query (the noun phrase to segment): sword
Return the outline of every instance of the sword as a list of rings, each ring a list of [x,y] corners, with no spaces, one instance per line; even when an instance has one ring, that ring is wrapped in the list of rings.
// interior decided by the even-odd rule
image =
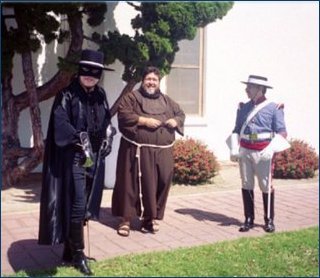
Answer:
[[[86,159],[83,165],[80,165],[83,167],[88,168],[92,166],[93,164],[93,153],[91,144],[89,136],[87,132],[80,132],[80,138],[81,146],[84,152]]]
[[[273,151],[275,153],[283,151],[291,147],[288,141],[282,136],[278,134],[275,135],[275,136],[267,147],[267,148],[270,147]],[[270,219],[271,199],[271,189],[272,169],[272,156],[270,159],[269,169],[268,186],[268,195],[267,214],[267,218]]]
[[[102,143],[97,156],[95,168],[94,170],[92,186],[87,200],[86,215],[85,217],[87,220],[92,219],[98,219],[98,217],[102,196],[104,186],[103,182],[98,182],[103,179],[104,173],[104,168],[101,164],[103,159],[111,152],[111,148],[113,139],[113,137],[116,133],[116,129],[110,124],[109,124],[106,131],[106,139]],[[106,154],[103,153],[106,152]]]

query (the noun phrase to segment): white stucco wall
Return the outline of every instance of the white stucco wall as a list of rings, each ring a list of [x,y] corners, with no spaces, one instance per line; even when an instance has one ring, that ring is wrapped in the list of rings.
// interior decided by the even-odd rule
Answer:
[[[187,127],[187,135],[201,139],[211,148],[220,160],[227,160],[229,156],[228,149],[224,143],[225,139],[231,132],[234,126],[237,108],[239,101],[247,101],[244,84],[239,82],[247,80],[249,74],[254,74],[266,76],[274,86],[274,90],[268,90],[267,97],[285,103],[285,116],[289,137],[303,139],[318,150],[319,146],[319,18],[319,2],[243,2],[236,2],[232,9],[223,20],[209,25],[206,31],[207,42],[206,49],[206,74],[205,78],[206,100],[205,104],[206,110],[205,125],[201,127],[197,126]]]
[[[225,140],[232,130],[235,122],[236,111],[239,101],[246,101],[245,86],[240,81],[246,80],[249,74],[258,74],[267,76],[275,89],[267,91],[267,97],[285,103],[285,115],[289,137],[302,139],[315,147],[318,153],[319,145],[319,78],[319,2],[272,2],[268,1],[244,2],[235,2],[233,7],[223,19],[207,26],[206,30],[204,87],[205,89],[204,118],[198,118],[187,116],[185,132],[187,136],[202,140],[213,151],[219,160],[228,160],[229,152],[225,144]],[[130,23],[136,11],[124,2],[109,2],[108,7],[108,15],[104,24],[97,28],[97,32],[106,32],[110,30],[117,30],[121,33],[132,34]],[[117,61],[114,65],[110,65],[116,72],[106,72],[101,84],[105,88],[110,105],[112,105],[126,84],[120,79],[123,72],[123,65]],[[49,80],[56,72],[55,63],[50,62],[50,58],[60,55],[68,48],[64,46],[56,48],[53,44],[47,47],[46,57],[35,58],[40,64],[45,63],[43,68],[41,82]],[[106,187],[113,187],[115,179],[115,167],[120,136],[119,132],[115,138],[112,154],[106,160]],[[22,112],[19,124],[19,135],[23,146],[29,146],[31,142],[31,128],[29,110]],[[14,73],[14,91],[19,93],[24,90],[20,58],[16,55]],[[46,136],[49,112],[52,104],[52,99],[40,104],[44,137]],[[86,43],[84,47],[97,47],[92,44]],[[112,123],[117,127],[117,120],[115,116]],[[40,165],[35,171],[41,171]]]

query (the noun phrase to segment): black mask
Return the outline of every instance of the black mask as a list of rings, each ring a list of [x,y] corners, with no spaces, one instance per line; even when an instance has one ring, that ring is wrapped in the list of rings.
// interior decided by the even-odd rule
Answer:
[[[102,74],[102,69],[94,67],[88,66],[80,65],[79,70],[78,72],[79,76],[90,76],[95,78],[100,79],[100,78]]]

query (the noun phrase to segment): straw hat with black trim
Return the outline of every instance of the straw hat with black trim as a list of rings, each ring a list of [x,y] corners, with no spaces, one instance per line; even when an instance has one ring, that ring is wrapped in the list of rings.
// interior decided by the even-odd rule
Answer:
[[[104,59],[104,55],[102,52],[88,49],[84,49],[86,50],[83,50],[81,55],[81,59],[77,64],[81,65],[82,66],[86,66],[100,69],[110,71],[114,71],[114,69],[108,68],[103,65]]]
[[[268,83],[268,79],[265,77],[254,75],[249,75],[248,81],[241,81],[241,83],[248,84],[253,84],[263,86],[267,88],[268,88],[272,89],[273,87]]]

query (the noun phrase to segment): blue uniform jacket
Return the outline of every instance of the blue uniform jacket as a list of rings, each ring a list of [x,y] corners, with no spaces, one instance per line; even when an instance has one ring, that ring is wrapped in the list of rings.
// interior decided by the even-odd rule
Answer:
[[[270,102],[270,103],[257,112],[255,116],[251,120],[245,129],[243,134],[250,134],[270,132],[279,133],[286,133],[286,128],[284,118],[283,106],[278,107],[278,104],[274,103],[275,102]],[[237,113],[235,128],[234,127],[233,133],[237,133],[240,134],[241,127],[247,118],[249,114],[254,107],[253,100],[239,106]]]

